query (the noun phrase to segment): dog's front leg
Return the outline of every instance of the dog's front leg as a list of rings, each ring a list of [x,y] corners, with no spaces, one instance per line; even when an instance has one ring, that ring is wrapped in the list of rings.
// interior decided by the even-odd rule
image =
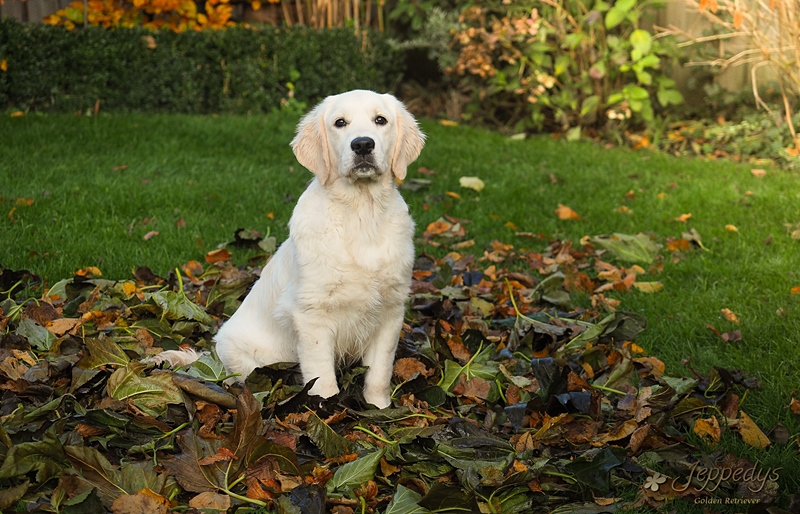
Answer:
[[[391,380],[395,355],[403,320],[403,309],[399,308],[378,330],[362,358],[362,363],[369,368],[365,374],[364,397],[365,401],[379,408],[385,408],[391,405],[390,393],[391,389]]]
[[[314,326],[307,322],[297,328],[298,336],[298,344],[297,353],[304,382],[307,383],[316,378],[318,379],[308,393],[328,398],[337,394],[339,390],[336,380],[335,367],[335,343],[334,336],[329,327]]]

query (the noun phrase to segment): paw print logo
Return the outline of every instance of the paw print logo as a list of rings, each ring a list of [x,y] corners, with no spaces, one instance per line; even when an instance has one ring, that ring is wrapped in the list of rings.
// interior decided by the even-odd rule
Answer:
[[[668,477],[656,471],[652,476],[647,477],[644,483],[644,488],[655,492],[659,490],[661,484],[666,483]]]

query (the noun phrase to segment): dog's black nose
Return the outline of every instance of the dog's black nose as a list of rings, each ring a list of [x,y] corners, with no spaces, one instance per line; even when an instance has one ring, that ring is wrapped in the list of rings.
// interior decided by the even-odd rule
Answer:
[[[372,138],[366,137],[359,137],[352,140],[350,145],[352,150],[358,155],[363,156],[370,154],[374,150],[375,146],[375,142]]]

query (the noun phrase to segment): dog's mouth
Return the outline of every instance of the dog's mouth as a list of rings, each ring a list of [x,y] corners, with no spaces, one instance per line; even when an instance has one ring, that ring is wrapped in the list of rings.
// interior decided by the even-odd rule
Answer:
[[[371,179],[375,178],[381,175],[381,171],[371,159],[367,158],[356,158],[348,174],[352,178],[356,179],[356,180]]]

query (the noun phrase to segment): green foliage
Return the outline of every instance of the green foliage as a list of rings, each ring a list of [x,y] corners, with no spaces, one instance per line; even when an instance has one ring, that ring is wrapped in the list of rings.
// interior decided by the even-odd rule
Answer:
[[[457,78],[460,89],[473,97],[467,116],[510,126],[517,130],[543,128],[579,134],[580,128],[601,126],[611,119],[625,126],[652,122],[658,109],[682,103],[683,98],[665,72],[670,49],[640,24],[645,8],[655,6],[649,0],[619,0],[613,3],[585,0],[526,1],[507,4],[488,0],[477,2],[462,12],[453,38],[459,61],[452,67],[445,60],[453,58],[443,54],[440,61],[448,74]]]
[[[391,90],[400,76],[400,54],[389,47],[385,37],[377,33],[354,34],[350,29],[315,30],[301,27],[264,30],[233,28],[227,30],[177,33],[166,31],[154,32],[138,28],[109,30],[93,27],[72,31],[46,25],[22,25],[10,19],[0,22],[0,60],[7,60],[7,71],[0,73],[0,108],[11,107],[26,110],[83,111],[94,108],[99,100],[99,109],[118,111],[159,111],[192,113],[227,112],[241,113],[270,111],[289,100],[296,102],[314,102],[329,94],[356,88]]]

